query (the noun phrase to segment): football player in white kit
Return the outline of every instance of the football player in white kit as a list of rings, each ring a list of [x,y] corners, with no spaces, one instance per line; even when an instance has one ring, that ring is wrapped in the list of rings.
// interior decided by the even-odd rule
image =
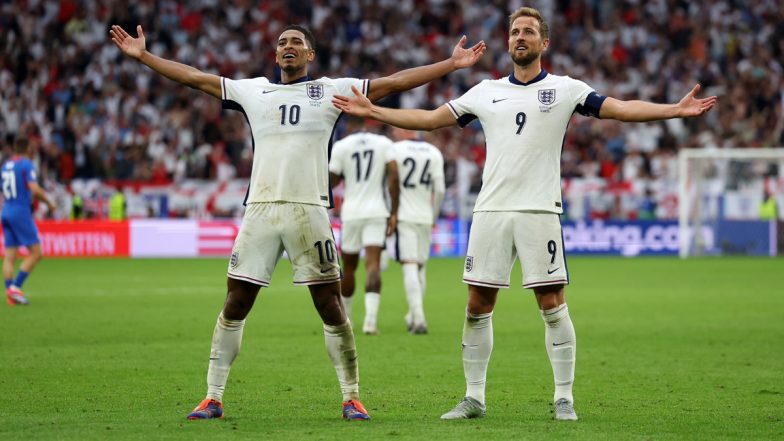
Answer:
[[[545,344],[554,375],[554,417],[558,420],[576,420],[572,390],[575,364],[576,342],[574,330],[565,301],[564,286],[569,283],[559,216],[562,212],[560,177],[560,154],[567,126],[573,113],[623,121],[648,121],[699,116],[712,109],[717,97],[697,98],[698,84],[676,104],[658,104],[636,100],[625,101],[599,95],[583,81],[544,72],[541,66],[541,56],[549,46],[549,29],[538,10],[524,7],[512,13],[509,20],[508,51],[514,63],[514,73],[501,79],[483,81],[458,98],[435,110],[391,109],[374,106],[355,89],[352,97],[336,96],[333,102],[339,109],[354,115],[368,117],[407,129],[428,130],[457,125],[463,127],[474,119],[480,120],[486,139],[487,156],[482,178],[482,186],[475,207],[463,277],[468,286],[469,296],[462,340],[464,367],[467,389],[465,397],[454,409],[443,415],[443,420],[484,417],[486,372],[493,346],[492,315],[499,288],[508,288],[511,269],[518,256],[524,272],[523,287],[533,289],[545,326]]]
[[[396,256],[402,267],[406,297],[409,307],[405,319],[408,331],[413,334],[426,334],[428,330],[423,305],[426,283],[425,269],[429,257],[433,226],[438,217],[445,192],[444,158],[436,146],[418,139],[415,132],[395,127],[392,135],[397,141],[394,145],[394,153],[400,176],[400,201],[395,246]]]
[[[285,249],[292,263],[295,284],[308,286],[315,306],[323,322],[327,352],[335,367],[343,396],[343,419],[366,420],[370,417],[359,400],[357,356],[353,332],[340,300],[340,270],[327,210],[331,203],[328,176],[328,159],[334,127],[341,112],[330,104],[333,94],[348,94],[353,86],[374,101],[390,94],[414,88],[457,69],[473,65],[486,50],[483,42],[464,49],[466,38],[461,38],[449,59],[429,65],[406,70],[372,81],[349,78],[310,78],[307,65],[315,59],[315,42],[311,33],[301,26],[289,25],[284,28],[277,41],[276,61],[281,70],[281,83],[274,83],[264,77],[234,80],[203,72],[195,68],[158,57],[145,49],[145,39],[141,26],[137,26],[137,37],[133,37],[119,26],[112,26],[110,38],[122,52],[168,78],[221,99],[224,107],[243,111],[250,126],[254,148],[254,159],[242,225],[235,242],[228,269],[227,297],[214,329],[207,380],[207,397],[188,415],[188,419],[223,418],[222,398],[231,365],[239,351],[245,319],[252,307],[260,288],[268,286],[277,261]]]
[[[355,287],[355,271],[358,265],[360,252],[364,247],[366,276],[365,289],[365,316],[362,329],[365,334],[378,335],[377,317],[381,298],[381,254],[388,238],[396,229],[399,191],[397,164],[392,156],[392,139],[363,130],[363,120],[353,118],[348,125],[352,128],[359,125],[352,133],[334,144],[329,165],[331,183],[335,187],[342,179],[345,184],[343,203],[340,210],[342,223],[341,248],[343,263],[342,297],[347,317],[351,318],[353,298]],[[389,207],[386,198],[387,190],[389,195]]]

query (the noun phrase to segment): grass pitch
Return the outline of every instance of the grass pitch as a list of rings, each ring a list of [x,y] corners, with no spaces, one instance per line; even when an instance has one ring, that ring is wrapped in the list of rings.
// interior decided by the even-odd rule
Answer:
[[[460,343],[466,296],[460,260],[434,260],[429,263],[426,308],[431,334],[413,337],[404,331],[405,302],[400,267],[393,263],[383,274],[383,293],[379,321],[380,337],[358,336],[362,400],[374,419],[370,423],[341,421],[338,382],[324,347],[321,324],[305,288],[293,287],[288,262],[281,262],[270,289],[263,289],[246,326],[242,350],[231,374],[225,398],[226,420],[188,422],[184,416],[203,398],[211,333],[224,298],[226,260],[44,260],[25,286],[33,305],[26,307],[0,307],[0,383],[5,403],[0,409],[0,439],[179,439],[450,440],[505,439],[743,440],[784,438],[784,261],[780,259],[734,258],[681,260],[670,259],[571,258],[568,302],[579,340],[575,392],[578,423],[555,422],[551,418],[552,377],[543,344],[543,325],[531,293],[521,288],[519,267],[512,276],[513,289],[501,291],[494,319],[495,347],[488,374],[488,415],[482,420],[441,422],[438,417],[457,403],[464,393]],[[363,304],[360,292],[354,306],[354,323],[362,323]]]

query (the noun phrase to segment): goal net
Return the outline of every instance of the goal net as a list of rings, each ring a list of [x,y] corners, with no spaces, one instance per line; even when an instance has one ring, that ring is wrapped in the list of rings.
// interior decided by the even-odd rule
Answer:
[[[767,255],[774,256],[784,252],[782,236],[784,232],[784,161],[784,148],[739,148],[735,149],[682,149],[679,153],[679,253],[681,257],[709,255]]]

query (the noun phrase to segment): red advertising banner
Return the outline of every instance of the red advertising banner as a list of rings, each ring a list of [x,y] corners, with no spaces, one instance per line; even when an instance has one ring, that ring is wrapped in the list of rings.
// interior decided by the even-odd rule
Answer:
[[[44,256],[53,257],[125,257],[129,256],[129,222],[83,221],[73,222],[41,221],[37,223]],[[21,254],[26,254],[26,250],[22,249]]]

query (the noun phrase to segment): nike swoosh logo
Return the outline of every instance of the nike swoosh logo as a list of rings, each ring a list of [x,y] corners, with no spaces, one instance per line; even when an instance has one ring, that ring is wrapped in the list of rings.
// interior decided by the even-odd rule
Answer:
[[[507,100],[509,98],[505,98],[503,99],[494,99],[493,98],[492,103],[496,103]]]
[[[570,343],[570,341],[564,341],[566,342],[558,343],[553,342],[552,344],[554,347],[561,346],[565,344]]]
[[[265,90],[261,92],[263,93],[261,94],[273,93],[271,92],[275,92],[278,90]]]
[[[547,271],[548,275],[552,274],[560,269],[560,267],[556,268],[552,270],[549,270]]]
[[[323,274],[324,273],[326,273],[332,270],[332,268],[328,268],[324,269],[322,269],[319,271]]]

